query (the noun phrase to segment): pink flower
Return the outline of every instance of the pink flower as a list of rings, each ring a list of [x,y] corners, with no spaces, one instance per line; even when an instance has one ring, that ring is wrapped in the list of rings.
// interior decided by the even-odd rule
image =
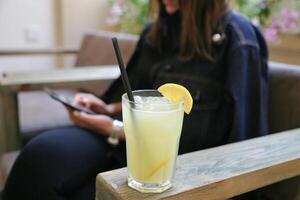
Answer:
[[[281,16],[283,19],[282,18],[281,28],[282,32],[288,32],[288,31],[297,27],[297,21],[299,18],[299,13],[295,11],[292,11],[286,8],[283,8],[281,12]]]
[[[278,30],[274,27],[269,27],[265,29],[264,32],[265,36],[267,40],[268,41],[273,43],[277,43],[279,42],[278,35]]]
[[[279,33],[282,33],[291,32],[296,29],[299,25],[300,16],[299,12],[290,10],[287,8],[283,8],[281,11],[279,16],[274,16],[271,18],[269,26],[265,29],[265,35],[267,40],[273,43],[277,43],[280,42],[278,38]]]

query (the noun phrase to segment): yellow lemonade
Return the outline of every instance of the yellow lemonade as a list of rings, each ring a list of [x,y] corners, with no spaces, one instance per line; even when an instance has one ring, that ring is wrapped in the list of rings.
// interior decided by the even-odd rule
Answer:
[[[127,164],[129,176],[129,181],[134,181],[134,188],[144,192],[160,192],[170,187],[171,185],[171,180],[174,173],[176,160],[183,121],[183,102],[172,103],[163,97],[159,96],[157,91],[138,91],[134,93],[135,99],[135,103],[131,103],[123,96],[122,106],[124,127],[126,137],[127,159]],[[157,186],[158,190],[154,190]]]

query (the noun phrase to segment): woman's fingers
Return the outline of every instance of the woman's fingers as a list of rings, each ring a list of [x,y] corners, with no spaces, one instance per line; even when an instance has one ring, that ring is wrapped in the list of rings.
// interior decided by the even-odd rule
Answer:
[[[86,127],[94,127],[97,122],[97,116],[95,115],[85,114],[87,113],[75,111],[73,114],[73,116],[76,121],[77,122],[85,126]]]
[[[99,133],[103,135],[107,135],[107,136],[111,133],[112,127],[112,119],[109,117],[105,115],[92,115],[81,112],[76,111],[72,113],[70,117],[73,122],[77,125],[94,131]]]
[[[84,106],[82,107],[87,107],[88,99],[85,94],[81,93],[77,94],[76,94],[73,99],[73,103],[75,103],[77,105]]]
[[[108,106],[106,103],[94,95],[85,93],[79,93],[74,96],[74,100],[73,100],[76,105],[80,105],[81,106],[89,109],[97,113],[102,114],[107,114],[109,113]]]
[[[79,126],[85,128],[86,126],[86,125],[85,121],[83,121],[81,116],[81,112],[75,111],[74,110],[72,115],[74,123]]]
[[[98,103],[99,99],[93,95],[92,94],[84,93],[79,93],[75,95],[73,101],[76,105],[79,105],[89,109],[92,109],[93,110],[94,105]]]

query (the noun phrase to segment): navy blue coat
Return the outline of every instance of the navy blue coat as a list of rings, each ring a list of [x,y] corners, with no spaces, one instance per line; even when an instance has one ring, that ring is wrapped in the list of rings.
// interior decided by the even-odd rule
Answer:
[[[223,39],[213,44],[213,54],[214,62],[194,57],[183,60],[178,58],[179,47],[180,19],[180,14],[178,13],[165,19],[164,31],[162,29],[163,41],[163,51],[159,51],[148,41],[147,36],[151,25],[146,27],[141,36],[136,49],[127,67],[129,78],[133,89],[155,89],[164,83],[171,82],[180,84],[186,87],[192,94],[194,101],[192,112],[185,116],[183,128],[180,143],[179,153],[183,153],[216,146],[264,135],[268,133],[268,67],[267,65],[268,55],[266,43],[260,31],[247,20],[236,13],[230,12],[220,21]],[[121,96],[124,91],[120,77],[112,85],[103,98],[109,102],[121,100]]]

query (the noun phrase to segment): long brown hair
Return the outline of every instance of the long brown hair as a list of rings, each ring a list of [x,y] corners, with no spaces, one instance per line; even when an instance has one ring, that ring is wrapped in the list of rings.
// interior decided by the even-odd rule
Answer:
[[[184,57],[198,56],[203,59],[212,60],[212,36],[216,28],[220,18],[226,14],[228,10],[228,4],[226,0],[179,0],[179,8],[181,15],[182,22],[181,26],[180,45],[180,49],[179,56]],[[150,6],[150,10],[156,12],[156,18],[150,31],[148,36],[150,40],[156,47],[160,49],[162,45],[161,36],[162,29],[164,25],[163,23],[163,19],[167,14],[165,10],[164,6],[161,0],[152,0]]]

